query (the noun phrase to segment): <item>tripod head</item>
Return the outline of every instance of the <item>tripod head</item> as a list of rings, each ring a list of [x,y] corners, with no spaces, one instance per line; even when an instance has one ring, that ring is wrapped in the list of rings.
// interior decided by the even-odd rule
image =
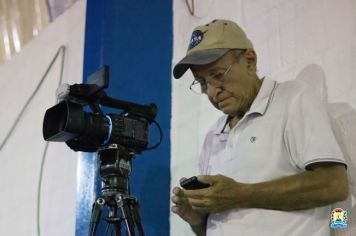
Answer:
[[[129,183],[128,178],[131,173],[132,169],[132,160],[135,155],[135,153],[121,145],[116,144],[112,144],[99,150],[98,154],[99,158],[99,170],[102,182],[102,186],[101,190],[103,196],[111,196],[120,193],[125,194],[129,194]]]
[[[132,170],[132,160],[136,154],[129,149],[119,144],[112,144],[103,148],[98,151],[99,161],[99,170],[102,184],[101,189],[101,195],[93,204],[92,213],[89,227],[88,236],[95,236],[96,232],[101,216],[102,209],[107,206],[108,211],[108,216],[103,220],[112,225],[115,232],[115,236],[121,236],[121,222],[124,220],[128,236],[135,236],[135,227],[139,236],[144,236],[144,232],[142,227],[139,210],[139,206],[137,198],[129,195],[129,183],[128,179]]]

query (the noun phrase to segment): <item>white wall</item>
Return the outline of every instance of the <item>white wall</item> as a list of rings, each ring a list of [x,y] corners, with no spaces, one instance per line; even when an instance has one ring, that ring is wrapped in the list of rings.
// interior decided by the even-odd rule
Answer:
[[[45,110],[55,104],[55,91],[58,85],[60,74],[60,57],[56,62],[33,100],[29,104],[11,136],[0,151],[0,200],[1,204],[0,217],[0,235],[24,235],[29,236],[38,235],[38,221],[37,217],[39,182],[42,157],[46,143],[42,137],[42,123]],[[63,82],[72,83],[82,81],[85,12],[86,4],[85,0],[80,0],[65,13],[58,18],[43,31],[18,54],[14,56],[12,60],[0,66],[0,107],[1,111],[0,120],[0,145],[2,144],[14,121],[40,81],[60,45],[66,45],[66,52]],[[77,154],[73,152],[63,143],[50,143],[44,165],[40,196],[40,217],[39,221],[41,235],[50,236],[75,235],[75,215]]]
[[[337,1],[327,0],[226,0],[195,0],[195,15],[191,17],[185,2],[180,0],[174,0],[174,47],[173,66],[185,55],[192,30],[196,26],[218,18],[229,19],[237,22],[242,26],[253,43],[258,57],[258,73],[260,77],[267,75],[279,81],[291,80],[307,65],[313,63],[319,64],[325,70],[327,90],[329,102],[346,102],[356,109],[356,43],[355,30],[356,0],[341,0]],[[191,73],[186,73],[182,79],[176,81],[172,76],[173,99],[172,103],[173,111],[171,138],[172,147],[171,174],[172,178],[171,183],[172,187],[177,186],[182,176],[192,176],[195,172],[195,163],[202,144],[205,132],[213,124],[220,113],[214,110],[206,98],[197,96],[189,91],[189,85],[193,79]],[[187,225],[175,215],[171,214],[171,236],[193,235]]]

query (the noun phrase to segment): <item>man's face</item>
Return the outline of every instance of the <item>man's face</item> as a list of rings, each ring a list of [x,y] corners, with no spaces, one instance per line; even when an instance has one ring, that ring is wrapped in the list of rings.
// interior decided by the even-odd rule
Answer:
[[[240,118],[248,111],[259,90],[261,83],[256,74],[256,57],[253,50],[248,50],[241,56],[239,61],[237,61],[235,55],[234,56],[235,51],[230,51],[221,58],[211,64],[199,66],[192,66],[191,69],[195,78],[204,85],[205,83],[206,87],[205,92],[209,98],[210,102],[218,109],[228,115]],[[217,79],[223,82],[216,82]]]

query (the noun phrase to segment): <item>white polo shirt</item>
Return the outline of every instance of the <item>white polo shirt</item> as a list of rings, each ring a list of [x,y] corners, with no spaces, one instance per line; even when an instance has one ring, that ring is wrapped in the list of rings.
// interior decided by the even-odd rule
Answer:
[[[259,183],[303,172],[307,165],[318,162],[334,162],[345,163],[332,131],[326,109],[318,99],[308,89],[307,85],[298,81],[289,81],[281,83],[265,78],[260,90],[249,111],[230,131],[228,124],[223,131],[227,116],[222,116],[207,134],[199,160],[199,174],[208,175],[222,174],[242,183]],[[307,210],[295,211],[284,211],[260,209],[236,209],[216,214],[210,214],[207,223],[207,236],[259,236],[263,235],[270,236],[325,236],[330,234],[329,221],[331,207],[327,206]]]

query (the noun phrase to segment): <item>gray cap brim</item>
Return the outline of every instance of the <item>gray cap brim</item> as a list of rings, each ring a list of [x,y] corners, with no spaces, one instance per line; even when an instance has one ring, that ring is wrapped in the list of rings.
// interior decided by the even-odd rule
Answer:
[[[227,52],[232,49],[228,48],[219,48],[215,49],[211,49],[192,52],[188,55],[183,58],[180,62],[176,64],[173,70],[173,74],[176,79],[178,79],[189,69],[191,65],[204,65],[209,64],[215,61],[221,57]]]

